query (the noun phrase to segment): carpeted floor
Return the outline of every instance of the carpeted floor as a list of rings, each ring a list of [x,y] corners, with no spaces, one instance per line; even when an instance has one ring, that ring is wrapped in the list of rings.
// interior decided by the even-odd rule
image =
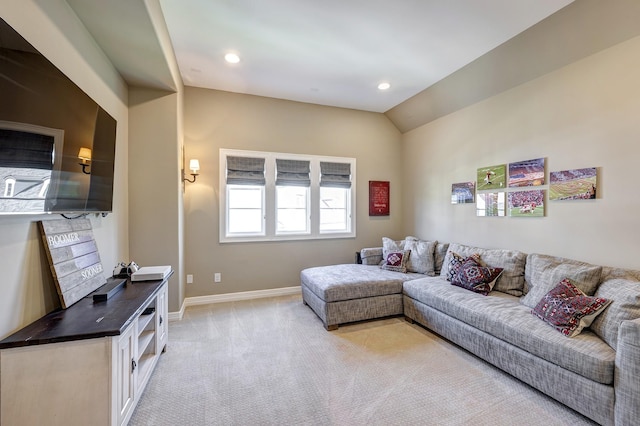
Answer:
[[[342,326],[336,331],[327,332],[310,308],[304,305],[298,295],[273,298],[215,304],[187,309],[183,320],[170,323],[168,345],[130,421],[130,425],[503,425],[592,425],[589,420],[423,328],[406,322],[400,317]]]

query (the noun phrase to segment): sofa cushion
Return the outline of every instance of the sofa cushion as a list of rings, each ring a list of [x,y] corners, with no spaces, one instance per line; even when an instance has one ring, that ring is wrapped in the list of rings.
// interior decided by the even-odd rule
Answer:
[[[435,258],[434,254],[437,243],[436,241],[425,241],[417,239],[417,238],[409,236],[405,238],[404,250],[410,250],[411,252],[407,264],[407,271],[424,274],[430,276],[435,276]]]
[[[374,247],[370,248],[365,248],[361,249],[360,254],[362,264],[367,265],[379,265],[383,260],[383,252],[382,247]]]
[[[523,295],[524,285],[525,264],[527,256],[525,253],[514,250],[492,249],[486,249],[464,245],[456,243],[451,243],[448,248],[440,275],[446,278],[448,271],[448,267],[452,253],[456,253],[462,256],[467,257],[475,253],[479,254],[481,259],[487,266],[501,268],[504,270],[494,287],[494,290],[517,296]]]
[[[493,288],[497,279],[503,271],[502,268],[493,268],[483,266],[472,257],[465,260],[460,267],[456,275],[451,281],[452,284],[460,287],[486,296]]]
[[[380,266],[380,268],[390,271],[400,272],[405,273],[407,272],[407,263],[410,256],[411,250],[401,250],[399,251],[392,251],[388,252],[383,262]]]
[[[449,245],[449,243],[438,242],[435,249],[434,258],[435,258],[434,271],[436,276],[440,276],[444,261]]]
[[[530,309],[518,302],[518,298],[501,292],[493,292],[487,297],[451,285],[442,277],[427,277],[406,282],[402,288],[405,295],[423,303],[543,359],[602,384],[613,384],[615,352],[610,346],[588,329],[572,339],[568,339],[542,321],[530,314]]]
[[[594,295],[612,300],[612,302],[606,310],[594,320],[590,327],[594,332],[610,345],[613,349],[617,350],[618,330],[622,321],[640,318],[640,271],[617,268],[604,267],[602,275],[602,282],[598,287]]]
[[[403,273],[384,270],[376,266],[357,264],[343,264],[308,268],[301,271],[301,283],[321,299],[326,302],[331,302],[392,294],[402,294],[402,282],[425,277],[421,274]]]
[[[569,337],[573,337],[579,334],[584,328],[589,326],[598,315],[604,311],[611,301],[608,299],[597,297],[587,296],[580,290],[568,279],[563,279],[551,290],[544,296],[532,311],[532,313],[555,328],[556,330]]]
[[[521,299],[521,303],[533,309],[543,297],[563,279],[568,278],[584,293],[590,297],[594,294],[601,277],[602,267],[578,261],[546,255],[538,254],[528,254],[526,262],[525,274],[526,286],[526,295]]]

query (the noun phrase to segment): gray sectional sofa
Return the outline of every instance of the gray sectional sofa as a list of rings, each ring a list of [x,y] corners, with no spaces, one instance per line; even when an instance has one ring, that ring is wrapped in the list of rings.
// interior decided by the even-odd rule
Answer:
[[[427,260],[419,269],[421,273],[411,272],[405,273],[381,269],[379,265],[383,259],[383,248],[368,248],[361,251],[362,264],[331,265],[305,269],[301,273],[301,284],[304,303],[310,306],[330,331],[345,323],[403,314],[408,322],[416,322],[464,348],[600,424],[633,425],[640,423],[640,271],[598,266],[572,260],[539,254],[527,254],[512,250],[486,249],[453,243],[447,244],[433,242],[414,251]],[[567,337],[533,314],[532,310],[554,285],[565,278],[569,278],[587,294],[612,301],[578,336]],[[455,254],[464,257],[476,255],[488,266],[504,269],[487,296],[453,285],[446,279]],[[408,237],[405,241],[395,242],[401,246],[413,237]]]

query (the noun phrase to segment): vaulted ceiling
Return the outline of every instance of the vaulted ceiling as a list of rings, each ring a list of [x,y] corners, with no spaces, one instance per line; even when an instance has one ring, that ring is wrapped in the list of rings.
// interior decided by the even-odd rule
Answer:
[[[66,0],[128,83],[132,85],[175,90],[177,77],[186,85],[333,106],[385,113],[403,132],[461,107],[538,76],[639,33],[640,3],[636,0],[517,0],[328,0],[320,2],[311,0]],[[223,60],[227,53],[237,53],[240,62],[233,64]],[[378,90],[378,84],[389,83],[388,90]],[[478,73],[486,77],[478,81]]]

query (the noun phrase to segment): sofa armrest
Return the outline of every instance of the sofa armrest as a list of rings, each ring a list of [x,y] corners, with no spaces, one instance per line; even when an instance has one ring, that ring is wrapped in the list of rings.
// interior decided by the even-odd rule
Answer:
[[[615,384],[615,425],[619,426],[636,424],[640,416],[640,380],[637,379],[640,377],[640,317],[639,319],[622,321],[619,327],[618,336],[616,357]]]
[[[363,248],[360,253],[361,255],[362,264],[367,265],[378,265],[382,261],[383,255],[382,247],[377,247],[373,248]]]

